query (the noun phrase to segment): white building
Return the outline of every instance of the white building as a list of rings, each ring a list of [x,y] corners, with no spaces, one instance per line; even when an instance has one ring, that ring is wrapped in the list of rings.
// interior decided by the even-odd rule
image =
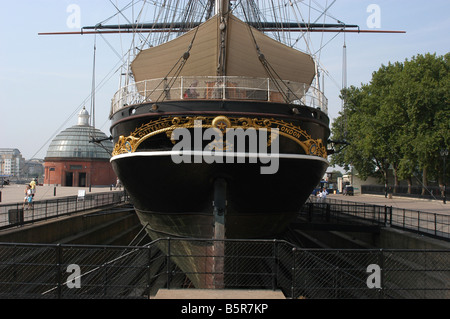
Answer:
[[[341,194],[346,184],[354,187],[354,193],[357,194],[361,194],[361,190],[363,185],[379,185],[379,182],[377,178],[373,177],[369,177],[365,180],[363,180],[357,175],[353,175],[349,174],[347,175],[343,175],[343,177],[339,177],[337,181],[338,185],[338,189]]]
[[[0,175],[7,176],[11,176],[20,177],[23,168],[25,164],[25,160],[22,155],[18,149],[6,148],[0,148]]]

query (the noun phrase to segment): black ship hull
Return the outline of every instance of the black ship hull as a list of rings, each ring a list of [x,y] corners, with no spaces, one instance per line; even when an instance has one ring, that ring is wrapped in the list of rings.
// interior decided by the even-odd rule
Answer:
[[[153,240],[161,238],[238,239],[274,238],[285,230],[323,176],[328,166],[325,144],[329,136],[328,119],[325,114],[317,110],[299,106],[297,114],[292,114],[292,109],[283,104],[267,103],[246,103],[218,101],[202,104],[195,109],[188,103],[173,103],[126,108],[113,117],[112,131],[116,147],[111,161],[114,169],[130,196],[141,222]],[[247,145],[243,153],[234,148],[225,150],[227,144],[237,144],[236,140],[230,141],[225,133],[221,145],[225,145],[223,152],[208,153],[206,146],[213,140],[207,140],[195,150],[193,140],[189,150],[174,149],[175,142],[172,135],[175,129],[184,129],[195,135],[195,121],[201,121],[200,132],[208,128],[220,129],[218,122],[225,123],[228,129],[251,129],[257,131],[270,130],[270,135],[257,136],[258,140],[265,139],[268,146],[265,153],[255,152]],[[196,287],[208,288],[226,285],[226,279],[217,280],[207,275],[199,275],[195,273],[216,274],[218,268],[226,268],[225,247],[218,249],[212,241],[210,245],[182,245],[175,249],[178,255],[211,256],[202,262],[189,258],[175,258],[175,262],[184,271],[191,274],[190,278]],[[217,214],[217,189],[216,184],[218,180],[223,181],[224,187],[222,193],[225,202],[222,213]],[[221,262],[219,266],[215,259],[219,254]],[[183,153],[183,162],[178,160]],[[270,173],[263,173],[264,168]]]
[[[325,172],[328,163],[321,159],[310,159],[305,156],[288,157],[279,157],[279,168],[278,173],[266,176],[260,174],[261,164],[242,163],[226,164],[197,164],[173,163],[170,155],[162,152],[155,155],[148,152],[129,156],[120,156],[113,161],[113,166],[131,197],[143,224],[148,224],[148,228],[164,237],[213,238],[213,226],[214,222],[213,209],[214,181],[221,178],[226,180],[226,238],[265,238],[282,233],[291,220],[300,209]]]

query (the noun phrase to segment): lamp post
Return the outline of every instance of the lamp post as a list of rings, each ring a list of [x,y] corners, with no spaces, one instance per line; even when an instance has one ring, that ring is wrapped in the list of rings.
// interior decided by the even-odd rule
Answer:
[[[447,157],[449,153],[448,149],[441,149],[440,154],[443,159],[443,188],[444,186],[443,193],[443,203],[446,204],[446,157]]]

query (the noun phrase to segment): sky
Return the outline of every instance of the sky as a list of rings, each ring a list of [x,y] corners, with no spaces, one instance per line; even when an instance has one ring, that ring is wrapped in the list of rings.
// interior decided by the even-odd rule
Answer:
[[[49,144],[59,132],[77,123],[76,114],[85,106],[89,111],[91,104],[90,96],[93,76],[94,37],[90,35],[50,36],[38,36],[39,32],[63,32],[80,31],[71,24],[74,5],[79,9],[80,26],[94,25],[115,14],[116,10],[113,3],[122,8],[128,1],[119,0],[34,0],[12,1],[0,0],[1,5],[0,18],[0,148],[18,148],[25,159],[44,158]],[[390,62],[404,61],[418,54],[433,53],[443,55],[450,52],[450,0],[368,0],[336,0],[327,13],[346,23],[359,25],[361,30],[403,30],[406,34],[351,33],[334,35],[326,35],[330,41],[322,51],[320,61],[327,73],[323,90],[329,101],[329,116],[332,122],[342,108],[339,94],[342,84],[343,69],[342,65],[344,39],[347,49],[347,85],[359,86],[363,83],[369,83],[373,72]],[[126,44],[114,38],[97,37],[95,82],[102,85],[95,95],[95,125],[109,136],[109,115],[111,98],[118,89],[119,75],[113,72],[119,67],[117,52],[121,53]],[[324,6],[333,0],[314,0]]]

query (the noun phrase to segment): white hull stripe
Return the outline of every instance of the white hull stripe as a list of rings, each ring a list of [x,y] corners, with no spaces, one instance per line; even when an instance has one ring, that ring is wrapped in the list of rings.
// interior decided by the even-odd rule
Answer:
[[[137,157],[143,157],[166,156],[197,156],[220,157],[237,157],[260,158],[274,158],[291,159],[312,160],[321,161],[329,165],[327,159],[317,156],[298,154],[265,154],[253,153],[219,152],[191,151],[156,151],[154,152],[142,152],[126,153],[114,156],[110,160],[111,162],[115,160],[126,158]]]

